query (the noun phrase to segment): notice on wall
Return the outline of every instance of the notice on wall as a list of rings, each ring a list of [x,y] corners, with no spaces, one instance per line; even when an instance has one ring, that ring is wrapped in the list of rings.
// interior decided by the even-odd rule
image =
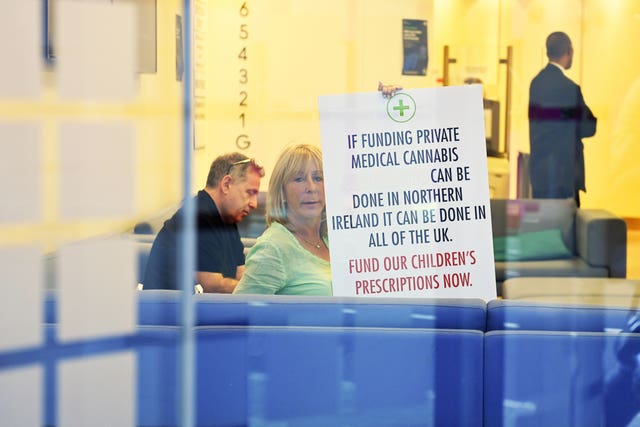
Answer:
[[[403,19],[402,35],[403,45],[403,62],[402,75],[426,75],[428,63],[427,34],[427,21],[423,20]]]
[[[389,99],[383,98],[379,92],[323,96],[319,97],[319,104],[333,287],[334,296],[373,296],[431,298],[481,298],[487,301],[496,298],[496,292],[482,95],[480,84],[401,91]]]

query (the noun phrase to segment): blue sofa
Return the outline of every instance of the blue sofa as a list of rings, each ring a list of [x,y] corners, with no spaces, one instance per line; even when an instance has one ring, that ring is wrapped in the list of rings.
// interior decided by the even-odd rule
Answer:
[[[483,336],[482,331],[408,329],[296,327],[201,326],[196,328],[196,426],[284,425],[364,426],[383,425],[417,426],[422,425],[477,426],[482,425],[482,366]],[[139,347],[138,396],[138,424],[142,426],[177,425],[177,375],[176,370],[178,331],[175,327],[147,327],[141,327],[141,334],[161,338]],[[455,363],[457,375],[451,378],[448,370],[438,366]]]
[[[500,300],[485,303],[481,300],[352,298],[320,298],[213,295],[192,295],[195,312],[195,413],[197,426],[269,425],[438,426],[624,426],[640,412],[640,400],[635,395],[640,337],[629,324],[640,317],[640,308]],[[66,343],[57,341],[56,291],[47,291],[44,302],[46,338],[43,347],[0,354],[0,371],[41,363],[44,371],[45,396],[44,425],[58,426],[58,364],[74,358],[134,352],[137,358],[135,406],[138,426],[171,426],[178,425],[180,324],[180,291],[142,291],[138,293],[138,328],[133,334]]]

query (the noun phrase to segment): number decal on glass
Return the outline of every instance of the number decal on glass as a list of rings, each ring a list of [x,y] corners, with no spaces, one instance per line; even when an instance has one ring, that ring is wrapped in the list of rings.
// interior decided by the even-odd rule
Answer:
[[[242,133],[237,136],[235,143],[237,148],[243,150],[248,149],[251,144],[249,136],[246,130],[249,122],[248,117],[248,86],[249,81],[248,52],[247,45],[249,38],[249,25],[243,21],[249,16],[250,10],[248,1],[243,1],[238,10],[240,20],[238,36],[241,41],[241,45],[237,57],[240,66],[238,70],[239,96],[238,108],[241,110],[238,116]]]

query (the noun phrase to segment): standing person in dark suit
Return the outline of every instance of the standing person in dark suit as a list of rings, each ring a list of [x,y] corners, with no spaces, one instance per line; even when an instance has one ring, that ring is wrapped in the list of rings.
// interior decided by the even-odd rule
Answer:
[[[584,100],[580,86],[564,75],[563,71],[571,68],[573,56],[573,50],[570,38],[563,32],[554,32],[547,37],[546,46],[549,62],[545,68],[539,72],[531,82],[529,100],[530,162],[529,167],[533,198],[574,198],[578,207],[580,206],[579,191],[586,191],[584,159],[582,138],[594,135],[596,130],[596,119]]]

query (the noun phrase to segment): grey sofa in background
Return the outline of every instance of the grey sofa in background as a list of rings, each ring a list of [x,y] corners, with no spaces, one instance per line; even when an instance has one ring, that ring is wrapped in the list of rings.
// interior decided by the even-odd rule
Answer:
[[[626,237],[627,229],[624,220],[605,210],[577,209],[572,199],[492,199],[490,203],[494,248],[501,246],[505,251],[502,258],[496,257],[495,267],[497,294],[501,297],[502,283],[509,278],[524,277],[626,277]],[[247,252],[266,228],[265,214],[266,192],[260,192],[258,208],[237,225]],[[137,235],[141,246],[140,264],[144,264],[148,250],[157,232],[179,206],[175,206],[163,210],[148,220],[137,224],[133,233]]]
[[[627,228],[624,220],[605,210],[595,209],[577,209],[572,199],[492,199],[490,203],[494,243],[494,249],[502,245],[507,249],[503,257],[498,257],[497,252],[495,262],[497,293],[501,295],[502,283],[509,278],[526,277],[626,277],[627,245]],[[553,231],[558,231],[558,235],[566,249],[564,253],[558,248],[560,241],[553,241]]]

